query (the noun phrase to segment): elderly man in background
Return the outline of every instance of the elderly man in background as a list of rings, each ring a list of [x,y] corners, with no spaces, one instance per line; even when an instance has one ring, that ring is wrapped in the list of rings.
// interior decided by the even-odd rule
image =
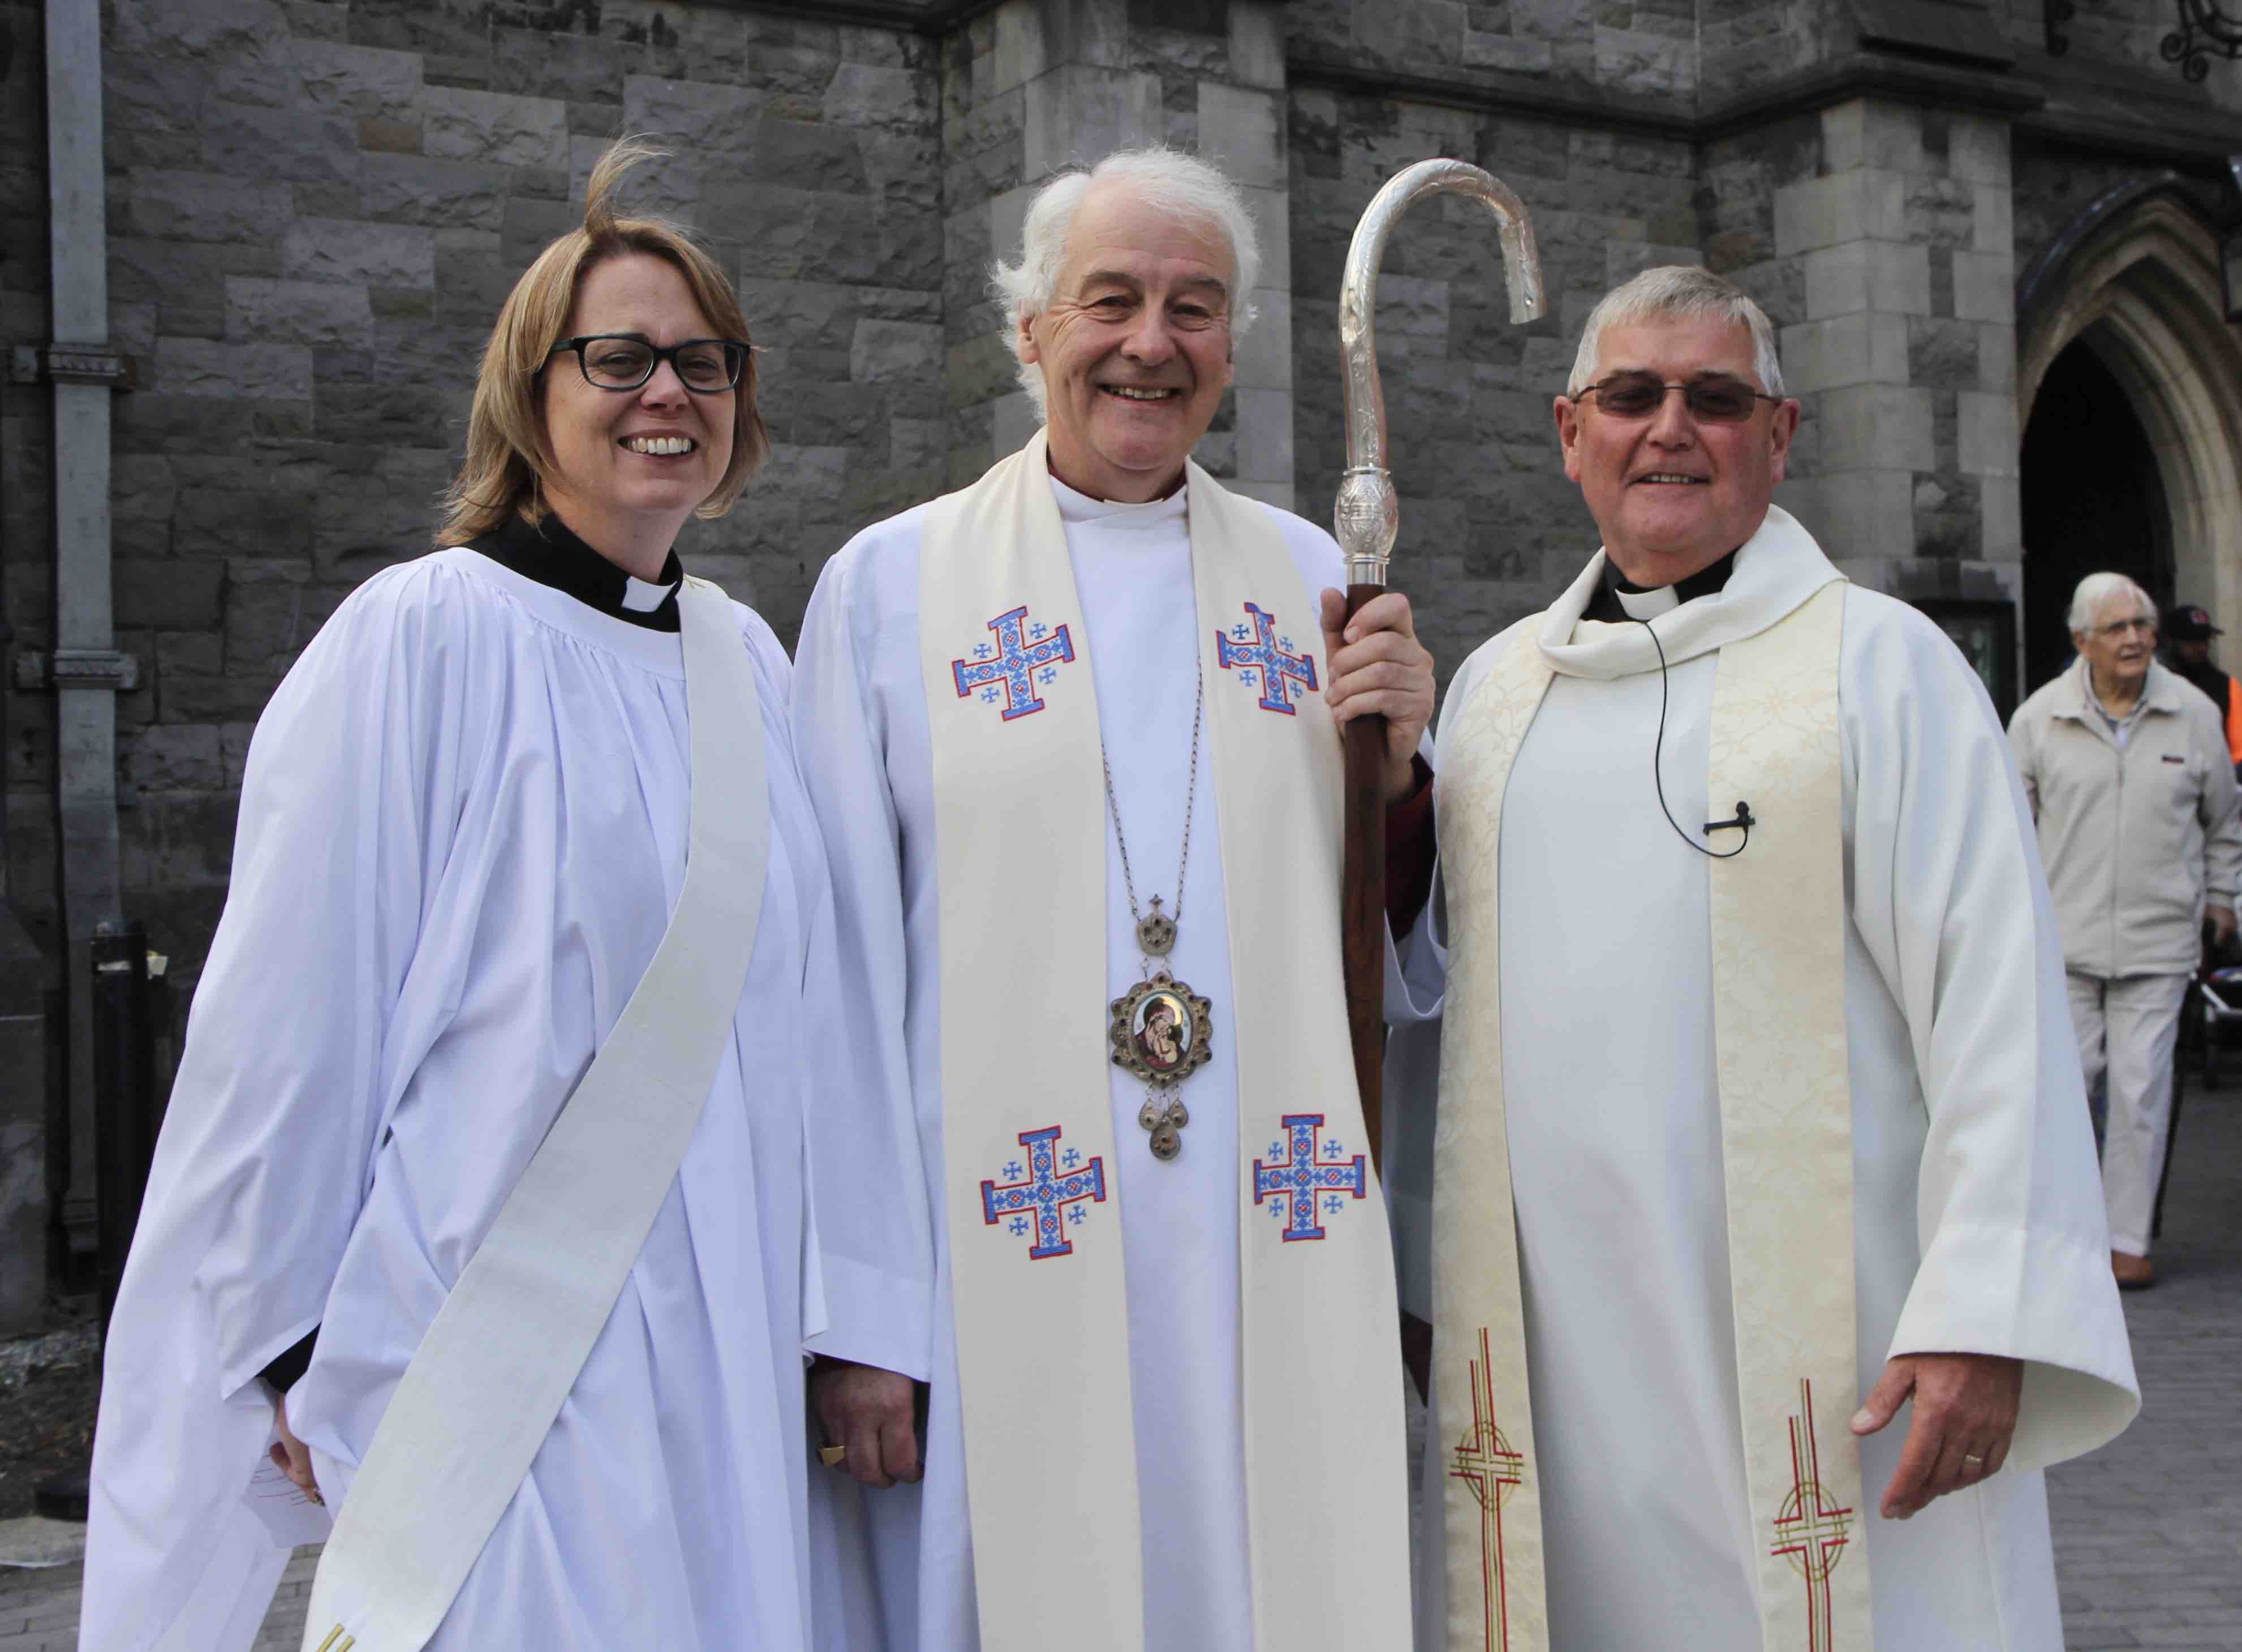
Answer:
[[[1420,1593],[1420,1652],[1746,1647],[2055,1650],[2062,1642],[2041,1467],[2111,1438],[2138,1403],[2105,1244],[2051,910],[1997,717],[1975,674],[1935,625],[1903,602],[1849,585],[1801,522],[1772,503],[1797,423],[1766,314],[1735,285],[1700,268],[1649,270],[1594,309],[1554,418],[1566,465],[1603,541],[1557,601],[1476,651],[1447,694],[1434,764],[1441,885],[1431,933],[1410,937],[1412,983],[1448,964],[1433,1177],[1434,1414],[1426,1528],[1440,1534]]]
[[[2010,737],[2031,802],[2064,942],[2070,1002],[2087,1085],[2106,1076],[2106,1118],[2102,1166],[2114,1273],[2121,1288],[2149,1288],[2156,1279],[2149,1253],[2153,1200],[2166,1150],[2178,1014],[2198,964],[2206,917],[2218,943],[2233,938],[2237,882],[2242,882],[2242,816],[2238,816],[2238,789],[2219,713],[2201,693],[2154,660],[2158,614],[2148,594],[2123,574],[2091,574],[2077,588],[2068,617],[2078,662],[2024,702],[2010,722]]]
[[[1021,259],[995,271],[1009,338],[1044,427],[966,489],[865,529],[829,562],[807,613],[798,655],[796,723],[836,876],[844,960],[907,1138],[921,1144],[937,1271],[923,1481],[866,1497],[879,1613],[890,1652],[1065,1645],[1072,1652],[1397,1648],[1408,1635],[1406,1485],[1392,1256],[1350,1064],[1338,952],[1339,724],[1366,710],[1388,716],[1388,800],[1422,809],[1427,782],[1413,755],[1433,708],[1433,675],[1398,593],[1343,621],[1340,552],[1319,527],[1223,487],[1188,460],[1228,386],[1258,261],[1252,218],[1224,176],[1187,154],[1140,150],[1053,180],[1028,208]],[[814,1378],[816,1409],[844,1472],[869,1487],[916,1474],[909,1384],[888,1373],[834,1365]]]

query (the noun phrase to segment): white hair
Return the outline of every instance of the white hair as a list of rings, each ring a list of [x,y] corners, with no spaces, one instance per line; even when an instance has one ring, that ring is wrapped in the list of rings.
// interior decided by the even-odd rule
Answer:
[[[1197,157],[1165,146],[1118,150],[1090,169],[1063,172],[1037,191],[1025,214],[1021,256],[1015,263],[998,259],[990,269],[990,288],[1004,316],[1010,346],[1019,356],[1019,319],[1037,314],[1048,305],[1066,258],[1069,239],[1080,207],[1093,185],[1110,182],[1126,185],[1138,198],[1175,217],[1218,232],[1231,252],[1229,325],[1232,345],[1245,333],[1256,313],[1246,299],[1257,284],[1260,259],[1258,234],[1242,191],[1218,168]],[[1045,413],[1044,386],[1039,367],[1022,359],[1017,376],[1042,418]]]
[[[2104,571],[2087,574],[2075,588],[2067,619],[2068,630],[2076,635],[2092,631],[2097,613],[2116,597],[2130,596],[2137,600],[2141,611],[2153,626],[2158,619],[2157,606],[2145,590],[2136,581],[2122,573]]]
[[[1780,398],[1784,393],[1775,336],[1768,315],[1742,287],[1702,267],[1688,265],[1666,265],[1646,270],[1607,294],[1593,309],[1586,322],[1567,393],[1574,396],[1595,380],[1603,332],[1609,326],[1629,326],[1663,317],[1707,317],[1749,326],[1754,346],[1754,371],[1763,393]]]

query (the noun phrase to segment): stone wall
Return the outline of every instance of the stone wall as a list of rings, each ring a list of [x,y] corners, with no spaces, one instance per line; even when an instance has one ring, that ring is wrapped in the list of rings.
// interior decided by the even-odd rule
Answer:
[[[1287,27],[1296,45],[1324,60],[1445,79],[1461,71],[1510,78],[1520,84],[1594,91],[1633,99],[1690,99],[1698,91],[1698,0],[1608,0],[1593,6],[1561,0],[1295,0],[1287,13]]]
[[[111,334],[138,376],[114,401],[117,644],[139,660],[139,685],[117,701],[124,898],[190,989],[223,897],[247,735],[273,684],[345,593],[379,566],[423,549],[457,451],[476,359],[499,303],[535,252],[573,223],[582,180],[602,145],[631,129],[678,146],[628,185],[627,202],[693,223],[735,275],[755,333],[773,463],[729,518],[689,527],[683,548],[790,636],[823,561],[861,526],[970,478],[1034,427],[985,277],[1044,178],[1124,143],[1166,140],[1218,158],[1248,190],[1266,254],[1236,381],[1198,457],[1238,487],[1326,523],[1344,455],[1335,304],[1348,238],[1375,188],[1401,165],[1435,154],[1471,158],[1510,182],[1534,212],[1553,308],[1540,323],[1510,326],[1497,240],[1479,210],[1453,199],[1418,209],[1390,244],[1378,325],[1403,523],[1399,568],[1446,675],[1483,638],[1550,597],[1594,542],[1594,527],[1561,469],[1550,417],[1589,305],[1648,265],[1699,259],[1744,284],[1775,317],[1805,419],[1782,499],[1863,581],[1903,595],[2014,595],[2019,580],[2015,278],[2099,193],[2175,165],[2189,176],[2202,243],[2232,199],[2223,170],[2242,72],[2222,63],[2199,87],[2160,57],[2169,0],[2081,0],[2066,56],[2047,55],[2041,0],[855,0],[848,23],[759,10],[752,0],[104,0]],[[48,343],[41,0],[0,0],[0,343]],[[0,384],[0,609],[14,655],[47,645],[53,606],[50,392]],[[0,699],[6,796],[0,896],[51,958],[56,903],[51,704],[10,676]],[[2198,292],[2192,339],[2236,344]],[[2242,592],[2222,541],[2201,589]],[[28,950],[0,925],[0,981]],[[2189,348],[2161,358],[2193,372],[2219,351]]]
[[[692,223],[737,279],[756,332],[773,462],[730,517],[690,527],[683,547],[701,568],[766,608],[789,634],[822,561],[857,526],[937,491],[946,473],[949,405],[941,386],[945,268],[938,147],[941,73],[934,43],[916,34],[759,16],[722,4],[604,7],[598,33],[490,23],[481,4],[347,5],[331,0],[112,0],[105,44],[112,337],[138,363],[138,386],[115,400],[117,646],[140,657],[140,686],[117,704],[126,903],[192,977],[225,891],[240,769],[253,719],[296,654],[348,590],[379,567],[427,547],[438,495],[454,467],[476,362],[500,303],[537,250],[574,223],[583,176],[616,133],[639,130],[677,145],[627,188],[627,205]],[[39,646],[50,618],[41,391],[10,387],[4,410],[8,608],[19,648]],[[9,707],[9,895],[32,913],[51,910],[51,810],[44,702],[15,693]],[[9,343],[44,342],[41,257],[0,265]],[[37,245],[36,145],[10,143],[4,185],[11,245]],[[37,8],[23,5],[35,29],[10,64],[9,121],[37,115]]]

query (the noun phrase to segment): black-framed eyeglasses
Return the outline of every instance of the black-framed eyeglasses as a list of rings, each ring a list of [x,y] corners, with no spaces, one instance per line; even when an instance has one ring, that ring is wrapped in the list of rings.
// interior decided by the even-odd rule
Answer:
[[[668,360],[683,387],[695,393],[713,394],[736,387],[748,359],[749,346],[742,342],[716,339],[688,339],[666,348],[634,334],[581,335],[557,342],[550,354],[574,353],[586,382],[602,390],[626,392],[643,387],[661,363]]]
[[[1604,412],[1617,418],[1634,419],[1647,417],[1659,410],[1668,392],[1680,391],[1690,416],[1704,423],[1723,424],[1743,422],[1753,415],[1760,400],[1779,402],[1782,398],[1759,392],[1742,380],[1727,376],[1708,376],[1682,383],[1664,382],[1648,372],[1620,373],[1574,393],[1574,400],[1594,395]]]

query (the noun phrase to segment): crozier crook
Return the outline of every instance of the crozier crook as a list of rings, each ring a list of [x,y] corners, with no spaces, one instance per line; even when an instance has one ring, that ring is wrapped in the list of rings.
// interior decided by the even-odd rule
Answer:
[[[1510,187],[1474,165],[1443,158],[1418,162],[1392,178],[1373,198],[1355,230],[1344,272],[1339,309],[1348,464],[1335,503],[1334,532],[1346,558],[1348,618],[1387,586],[1390,555],[1398,534],[1400,505],[1386,466],[1386,418],[1375,350],[1374,314],[1377,279],[1387,238],[1395,223],[1418,200],[1434,194],[1456,193],[1485,204],[1499,223],[1513,324],[1532,320],[1544,313],[1545,299],[1534,232],[1525,207]],[[1385,737],[1383,716],[1355,718],[1346,726],[1342,937],[1350,1031],[1366,1136],[1374,1158],[1382,1145],[1385,806],[1380,781]]]

